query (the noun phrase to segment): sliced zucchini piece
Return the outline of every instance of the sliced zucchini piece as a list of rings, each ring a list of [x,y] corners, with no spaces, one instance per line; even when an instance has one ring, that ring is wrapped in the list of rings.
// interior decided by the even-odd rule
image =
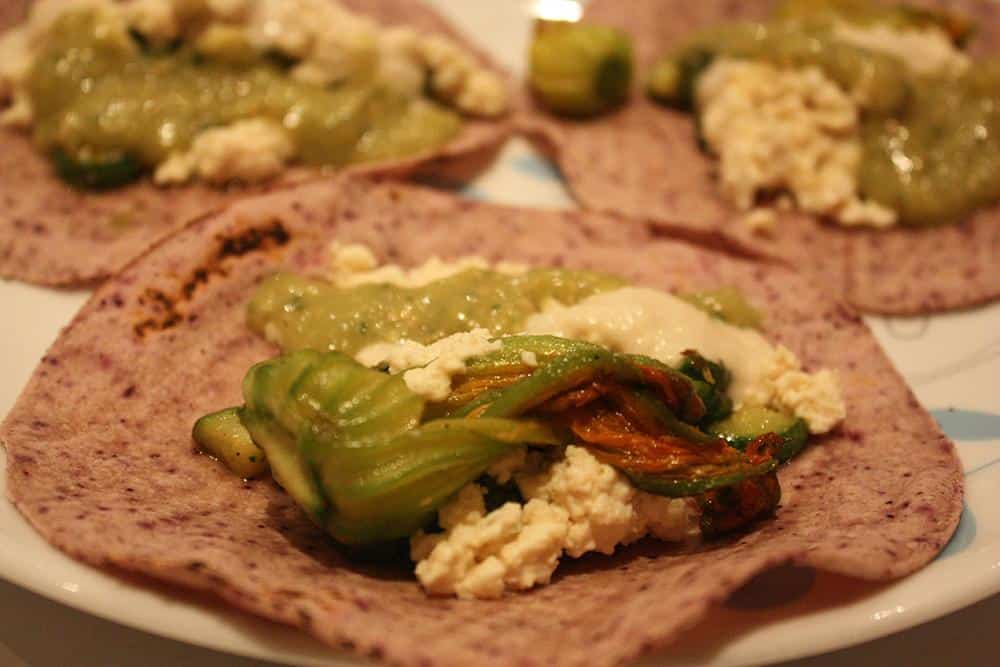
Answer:
[[[125,155],[98,161],[84,161],[72,156],[60,149],[55,149],[51,154],[57,173],[62,180],[76,187],[94,190],[104,190],[123,186],[138,179],[143,171],[143,165],[132,157]]]
[[[328,505],[317,483],[313,473],[298,454],[298,444],[294,437],[272,419],[266,418],[251,410],[245,410],[241,416],[242,420],[253,439],[266,453],[274,478],[307,514],[316,522],[322,524],[328,509]]]
[[[222,462],[235,474],[246,479],[257,477],[269,471],[265,452],[256,444],[240,419],[240,408],[228,408],[223,410],[204,416],[195,423],[192,434],[194,439],[202,449]]]
[[[785,461],[796,455],[804,446],[808,438],[808,427],[804,420],[791,415],[760,406],[748,406],[735,411],[726,419],[711,424],[706,428],[709,432],[725,439],[732,446],[742,451],[755,439],[767,433],[775,433],[783,438],[785,444],[775,452],[775,457],[780,461]]]

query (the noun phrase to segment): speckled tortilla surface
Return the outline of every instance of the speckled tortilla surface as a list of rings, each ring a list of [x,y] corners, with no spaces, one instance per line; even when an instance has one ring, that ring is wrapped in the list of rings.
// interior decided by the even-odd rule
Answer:
[[[954,447],[910,392],[857,314],[783,267],[751,262],[662,238],[657,228],[597,213],[532,211],[492,206],[410,186],[346,179],[301,187],[239,202],[218,215],[205,217],[163,243],[100,287],[46,355],[0,430],[7,453],[9,498],[38,531],[57,548],[96,566],[128,571],[213,594],[248,612],[296,626],[339,648],[405,665],[612,665],[666,646],[748,579],[774,565],[791,562],[870,580],[901,578],[926,564],[945,545],[957,525],[962,505],[963,478]],[[766,336],[795,350],[808,369],[836,368],[844,381],[849,417],[840,430],[816,440],[780,474],[785,497],[776,517],[741,536],[688,551],[648,541],[610,557],[594,556],[564,563],[551,586],[493,601],[476,602],[427,598],[409,571],[385,571],[346,560],[270,479],[244,483],[195,449],[189,430],[198,416],[240,402],[240,380],[249,366],[277,352],[244,326],[245,306],[256,284],[280,268],[321,275],[327,269],[330,240],[368,244],[382,261],[413,265],[437,255],[448,259],[469,254],[546,266],[569,266],[610,272],[663,290],[687,290],[737,284],[767,313]]]
[[[691,116],[654,105],[638,89],[624,109],[592,121],[561,121],[533,107],[523,120],[524,129],[556,160],[575,197],[585,208],[653,219],[668,229],[720,244],[737,244],[754,253],[780,259],[820,279],[827,288],[864,311],[891,314],[916,314],[975,306],[1000,298],[1000,205],[984,209],[959,224],[929,229],[900,229],[889,231],[844,228],[803,215],[783,214],[777,233],[770,238],[749,233],[738,220],[739,213],[721,197],[712,172],[712,161],[696,145]],[[697,28],[723,21],[766,16],[770,2],[723,0],[595,0],[588,4],[585,19],[618,26],[634,36],[640,80],[656,58],[683,42]],[[977,56],[1000,50],[1000,3],[989,0],[965,0],[940,4],[974,17],[979,28],[969,49]]]
[[[148,178],[129,186],[102,193],[73,189],[56,176],[48,159],[34,148],[29,131],[0,128],[0,277],[51,286],[72,286],[98,283],[198,215],[215,210],[240,197],[282,187],[297,181],[322,178],[320,172],[301,169],[290,170],[282,181],[254,187],[220,189],[197,184],[166,188],[156,187]],[[419,174],[450,178],[466,177],[483,164],[509,135],[508,119],[491,121],[466,119],[461,134],[438,151],[390,162],[353,166],[350,171],[397,177]],[[456,35],[452,27],[419,0],[349,0],[341,3],[390,25],[405,24],[418,29]],[[6,0],[0,10],[0,32],[21,21],[31,3],[27,0]],[[468,45],[485,63],[490,60]]]

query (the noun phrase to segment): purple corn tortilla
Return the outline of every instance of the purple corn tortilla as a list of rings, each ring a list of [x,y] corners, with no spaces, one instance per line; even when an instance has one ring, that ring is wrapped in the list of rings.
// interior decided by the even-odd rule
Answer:
[[[790,269],[751,262],[663,238],[654,227],[596,213],[535,211],[486,205],[410,186],[340,179],[240,201],[221,213],[203,218],[161,244],[100,287],[44,358],[0,430],[8,454],[8,497],[46,539],[72,556],[100,567],[129,571],[216,595],[241,609],[305,630],[336,647],[406,665],[526,664],[605,665],[620,663],[667,645],[756,573],[789,562],[869,580],[893,580],[924,566],[945,545],[957,525],[962,505],[963,477],[954,447],[915,399],[856,312],[815,290]],[[409,571],[389,573],[347,561],[270,479],[244,483],[195,449],[188,433],[197,416],[240,402],[240,380],[250,365],[277,352],[244,326],[245,306],[256,284],[278,268],[323,273],[328,262],[328,242],[366,242],[382,260],[412,265],[435,254],[448,258],[473,253],[492,259],[603,270],[661,289],[688,290],[737,283],[768,312],[766,334],[797,352],[807,368],[832,367],[842,374],[850,416],[839,430],[814,442],[780,474],[785,497],[776,517],[747,534],[688,552],[650,541],[621,551],[614,558],[590,557],[564,563],[551,586],[493,601],[475,602],[427,598]]]
[[[847,229],[803,215],[785,214],[774,237],[753,236],[737,219],[739,213],[720,196],[712,174],[713,160],[697,148],[691,116],[653,104],[637,89],[628,105],[618,112],[592,121],[561,121],[531,105],[522,127],[559,165],[574,196],[585,208],[651,219],[676,232],[725,245],[736,244],[753,253],[779,259],[813,275],[836,294],[864,311],[899,315],[925,313],[975,306],[1000,298],[1000,205],[983,209],[960,224],[931,229],[901,229],[886,231]],[[633,35],[641,81],[653,61],[687,39],[696,28],[724,21],[765,16],[769,2],[654,0],[595,0],[587,5],[585,19],[616,26]],[[970,49],[977,55],[996,53],[1000,45],[1000,4],[986,0],[965,0],[941,4],[974,17],[979,28]]]
[[[157,187],[147,178],[129,186],[104,193],[76,190],[56,177],[49,160],[34,148],[28,131],[0,127],[0,277],[49,286],[73,286],[97,283],[122,268],[132,259],[198,215],[217,209],[240,197],[282,187],[298,181],[321,177],[319,170],[291,169],[283,179],[260,187],[219,189],[197,184],[167,188]],[[483,166],[510,134],[508,119],[488,121],[466,118],[461,134],[438,151],[393,161],[348,167],[350,171],[397,177],[432,175],[437,178],[463,179]],[[500,69],[480,52],[463,40],[445,20],[418,0],[343,0],[343,5],[375,17],[387,24],[402,24],[453,36],[494,69]],[[31,0],[13,0],[0,7],[0,33],[23,20]]]

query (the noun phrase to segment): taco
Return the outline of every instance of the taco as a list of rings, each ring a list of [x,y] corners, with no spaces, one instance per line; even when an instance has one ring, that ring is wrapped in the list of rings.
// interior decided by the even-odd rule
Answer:
[[[849,307],[818,293],[792,271],[665,239],[654,227],[599,213],[534,211],[482,204],[419,188],[344,178],[244,200],[190,225],[101,286],[48,352],[0,430],[7,453],[9,499],[50,543],[82,561],[213,594],[239,608],[304,630],[337,647],[401,664],[620,663],[667,645],[752,576],[778,564],[795,563],[872,581],[899,578],[923,566],[941,550],[956,527],[962,505],[963,477],[955,449],[906,386],[859,317]],[[321,300],[331,271],[330,241],[339,243],[336,266],[341,273],[371,269],[371,258],[432,273],[463,256],[470,271],[494,264],[494,284],[527,265],[543,269],[507,278],[530,282],[561,269],[559,296],[569,303],[604,296],[606,275],[671,301],[665,292],[702,293],[699,306],[761,330],[746,334],[786,348],[806,370],[839,374],[847,419],[834,409],[830,432],[817,436],[774,477],[758,470],[756,479],[779,481],[783,496],[775,512],[771,482],[759,487],[764,512],[748,512],[735,531],[696,543],[642,543],[563,564],[547,587],[475,600],[455,599],[448,590],[422,590],[411,569],[386,572],[366,561],[365,544],[350,522],[317,524],[307,511],[309,478],[296,477],[298,450],[281,450],[292,425],[258,405],[292,394],[271,390],[297,378],[286,369],[324,356],[327,371],[295,386],[342,416],[338,429],[371,429],[373,413],[407,429],[413,400],[400,383],[393,356],[369,370],[327,347],[279,356],[277,345],[316,332],[304,323],[317,315],[326,322],[342,302]],[[192,426],[207,413],[241,405],[255,441],[217,452],[229,464],[261,442],[282,488],[268,475],[246,482],[200,451],[191,435]],[[352,344],[362,334],[414,323],[364,315],[400,302],[392,282],[416,275],[396,266],[359,287],[384,294],[332,332]],[[667,385],[677,390],[666,420],[724,402],[707,402],[724,371],[703,358],[691,368],[700,384],[656,380],[646,393],[656,402]],[[519,439],[545,445],[546,437],[493,430],[482,418],[482,452]],[[546,350],[499,350],[511,367],[543,366]],[[730,307],[717,289],[736,284],[756,310]],[[493,301],[476,302],[475,280],[465,286],[476,319],[493,312]],[[346,480],[394,479],[394,464]],[[512,290],[499,305],[525,309],[527,291]],[[408,305],[433,316],[435,297],[424,293]],[[448,318],[429,318],[415,336],[436,337],[434,327]],[[227,429],[219,423],[195,435],[202,444]],[[372,396],[404,398],[368,412]],[[330,433],[317,421],[306,440],[317,442]],[[354,453],[383,440],[370,430]],[[658,367],[644,377],[674,378],[674,370]],[[434,518],[424,514],[418,525],[434,532]],[[576,337],[569,320],[562,336]],[[357,470],[346,463],[329,472]]]
[[[97,283],[192,218],[247,194],[264,192],[337,169],[401,176],[415,173],[449,179],[463,178],[482,167],[509,134],[505,112],[508,94],[505,75],[420,0],[361,2],[321,0],[223,2],[74,0],[12,1],[0,10],[0,120],[0,276],[44,285],[63,286]],[[96,58],[59,69],[65,53],[97,53]]]
[[[809,275],[866,312],[906,315],[974,306],[1000,297],[1000,231],[995,159],[996,59],[1000,20],[995,2],[937,3],[942,12],[928,10],[924,2],[890,6],[864,0],[792,0],[742,3],[639,0],[625,3],[597,1],[587,5],[583,21],[633,37],[636,85],[625,105],[598,118],[560,119],[536,102],[524,123],[526,131],[558,163],[570,189],[583,207],[651,219],[669,229],[783,261]],[[962,114],[986,114],[966,123]]]

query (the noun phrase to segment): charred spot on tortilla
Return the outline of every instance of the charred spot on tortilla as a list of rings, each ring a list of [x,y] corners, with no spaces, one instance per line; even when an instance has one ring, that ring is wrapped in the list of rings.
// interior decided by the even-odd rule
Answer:
[[[183,305],[192,300],[196,291],[207,283],[213,275],[224,277],[233,261],[257,253],[267,253],[285,246],[291,241],[291,235],[281,220],[275,219],[268,224],[246,227],[237,231],[219,235],[215,238],[216,250],[202,265],[192,270],[188,278],[181,283],[177,296],[171,296],[161,289],[149,288],[136,300],[140,308],[151,313],[133,326],[133,333],[140,338],[145,337],[148,332],[167,330],[184,320]],[[242,221],[241,226],[249,223]]]

